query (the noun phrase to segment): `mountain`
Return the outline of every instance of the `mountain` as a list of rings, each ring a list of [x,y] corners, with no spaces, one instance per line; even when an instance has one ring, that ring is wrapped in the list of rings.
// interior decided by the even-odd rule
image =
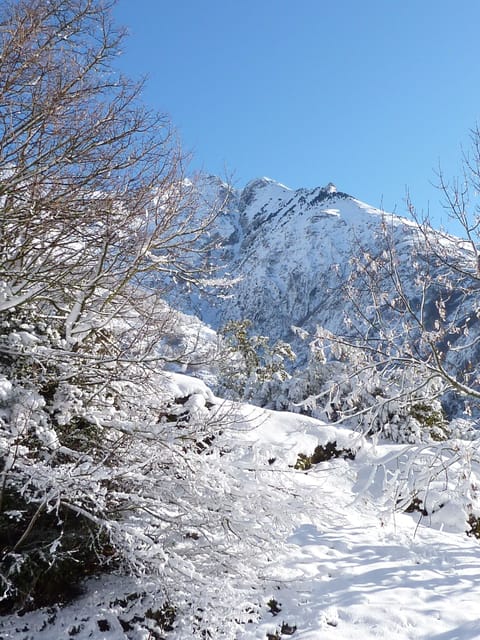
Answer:
[[[375,208],[340,190],[331,182],[321,188],[293,190],[267,177],[252,180],[240,191],[211,176],[208,187],[208,201],[222,204],[209,238],[209,262],[216,267],[216,286],[210,294],[190,289],[179,303],[183,311],[195,314],[217,331],[233,320],[249,320],[252,335],[268,336],[272,344],[280,339],[291,344],[298,358],[288,371],[308,368],[312,340],[319,326],[322,331],[363,348],[374,355],[375,363],[343,367],[345,380],[355,370],[372,367],[372,381],[376,376],[379,361],[383,370],[389,369],[388,360],[395,361],[395,370],[409,370],[409,389],[421,388],[425,381],[435,380],[431,398],[442,396],[443,409],[450,418],[461,416],[465,409],[463,383],[479,394],[479,379],[475,365],[480,355],[480,313],[478,305],[478,277],[476,250],[465,241],[442,231]],[[391,369],[378,388],[391,387]],[[396,392],[404,395],[405,385],[401,383]],[[438,375],[439,366],[444,367],[444,374]],[[377,393],[372,382],[373,401]],[[290,405],[283,401],[274,407]]]
[[[183,303],[184,310],[195,313],[216,329],[230,320],[249,319],[256,333],[293,342],[302,349],[292,330],[292,325],[311,332],[319,325],[337,334],[346,332],[345,316],[354,319],[359,308],[368,314],[372,304],[372,296],[363,278],[355,275],[354,264],[378,265],[387,247],[387,241],[392,243],[407,298],[420,303],[422,284],[418,282],[419,262],[428,263],[439,281],[444,277],[445,266],[439,256],[430,256],[432,243],[440,246],[450,257],[454,256],[467,272],[476,266],[476,257],[458,239],[431,229],[422,232],[414,222],[375,208],[340,190],[331,182],[323,187],[293,190],[278,182],[264,177],[250,182],[241,190],[233,189],[216,178],[211,178],[209,187],[217,202],[223,203],[209,240],[214,247],[210,252],[210,262],[218,266],[217,276],[225,279],[228,285],[211,296],[190,291]],[[470,315],[475,305],[462,299],[463,315],[458,315],[459,298],[451,293],[443,295],[448,312],[459,323]],[[429,293],[423,302],[430,325],[438,318],[436,295],[442,284],[437,285],[435,295]],[[382,287],[390,297],[398,295],[388,277],[383,276]],[[350,278],[350,291],[345,291],[345,285]]]

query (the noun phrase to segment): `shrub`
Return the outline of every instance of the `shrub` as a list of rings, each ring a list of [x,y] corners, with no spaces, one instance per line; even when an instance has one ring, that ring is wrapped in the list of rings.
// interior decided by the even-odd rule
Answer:
[[[337,444],[335,440],[334,442],[328,442],[324,445],[318,445],[311,455],[300,453],[294,466],[295,469],[302,470],[309,470],[313,465],[336,458],[342,458],[351,460],[355,459],[355,452],[349,449],[337,448]]]

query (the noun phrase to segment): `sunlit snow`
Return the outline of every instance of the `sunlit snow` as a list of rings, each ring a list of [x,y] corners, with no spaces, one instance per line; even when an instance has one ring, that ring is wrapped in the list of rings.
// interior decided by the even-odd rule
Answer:
[[[296,414],[282,413],[241,405],[233,410],[235,437],[244,450],[237,463],[251,492],[251,473],[262,474],[264,482],[290,494],[285,504],[301,522],[285,535],[285,544],[270,559],[264,581],[260,620],[245,625],[237,634],[238,640],[265,639],[284,629],[300,640],[365,640],[383,638],[399,640],[471,640],[480,636],[477,604],[480,597],[480,558],[478,541],[461,532],[454,533],[431,527],[418,513],[397,513],[382,496],[386,490],[384,472],[401,464],[405,445],[367,443],[359,433],[330,425]],[[5,640],[17,639],[42,640],[71,636],[74,629],[76,639],[99,638],[106,640],[148,640],[145,630],[127,634],[118,621],[116,601],[140,586],[132,579],[110,577],[100,580],[90,580],[87,593],[76,602],[60,609],[28,613],[21,617],[8,617],[0,622],[1,637]],[[318,464],[308,471],[295,470],[293,466],[299,452],[311,452],[316,445],[334,441],[357,452],[355,461],[339,458]],[[202,382],[183,375],[173,374],[170,378],[171,391],[189,396],[195,410],[202,410],[206,399],[215,399]],[[180,628],[167,636],[176,640],[187,640]],[[290,637],[285,633],[277,637]]]

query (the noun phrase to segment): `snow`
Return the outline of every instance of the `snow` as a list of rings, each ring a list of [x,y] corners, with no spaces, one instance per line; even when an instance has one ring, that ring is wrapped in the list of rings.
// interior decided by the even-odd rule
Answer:
[[[1,375],[0,378],[0,403],[4,403],[10,399],[12,392],[12,384],[5,376]]]
[[[409,446],[367,442],[360,433],[296,414],[271,411],[250,406],[223,403],[225,414],[231,417],[228,439],[237,443],[238,455],[233,458],[241,476],[244,495],[238,492],[237,503],[241,512],[244,499],[254,504],[263,485],[252,483],[252,470],[268,484],[286,493],[285,509],[292,511],[292,527],[285,531],[284,542],[271,557],[264,580],[260,620],[245,624],[235,636],[237,640],[261,640],[282,630],[293,631],[295,640],[365,640],[383,638],[394,640],[470,640],[480,636],[480,625],[476,607],[480,597],[480,559],[478,541],[462,533],[443,530],[418,514],[396,513],[385,495],[387,471],[411,464],[410,453],[428,454]],[[106,640],[147,640],[146,630],[125,631],[119,621],[126,613],[118,601],[147,583],[113,576],[89,581],[87,593],[77,601],[62,608],[27,613],[21,617],[5,617],[0,622],[0,637],[4,640],[45,640],[69,636],[74,629],[76,639],[99,638]],[[168,373],[165,391],[175,396],[189,396],[189,407],[202,415],[206,400],[219,402],[202,382],[182,374]],[[305,472],[292,468],[299,453],[311,454],[316,446],[328,442],[358,452],[354,460],[338,458],[317,464]],[[452,508],[443,514],[444,520],[458,523],[460,515],[452,501]],[[180,626],[166,638],[187,640]],[[272,528],[280,514],[271,512]],[[275,615],[268,601],[275,601]]]
[[[291,199],[294,192],[288,187],[267,177],[263,177],[249,182],[244,188],[240,197],[239,207],[244,216],[244,224],[251,224],[260,211],[273,206],[279,206],[287,200]]]
[[[174,397],[179,398],[195,395],[200,395],[212,401],[214,397],[212,392],[202,380],[178,373],[172,372],[165,372],[164,389]]]
[[[298,527],[288,540],[289,550],[271,565],[271,576],[275,581],[270,595],[280,604],[281,612],[274,616],[266,610],[260,625],[251,625],[239,638],[250,640],[263,638],[280,630],[282,623],[297,627],[294,637],[299,640],[336,639],[365,640],[377,638],[439,640],[480,638],[480,627],[476,607],[480,593],[480,562],[478,542],[462,533],[446,533],[418,523],[418,519],[402,513],[382,515],[375,500],[367,499],[357,479],[378,459],[403,449],[398,445],[369,446],[363,443],[363,453],[354,461],[335,460],[318,465],[314,470],[298,475],[298,484],[313,489],[318,505],[318,516]],[[272,412],[257,432],[270,447],[273,442],[289,451],[293,438],[302,443],[301,432],[293,430],[295,418],[304,436],[311,431],[314,422]],[[321,441],[335,438],[343,444],[360,445],[358,435],[326,426],[320,427]]]

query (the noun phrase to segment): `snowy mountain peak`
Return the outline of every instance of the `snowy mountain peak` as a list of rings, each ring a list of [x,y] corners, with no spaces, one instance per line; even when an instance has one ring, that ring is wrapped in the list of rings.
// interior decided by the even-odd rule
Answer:
[[[284,189],[290,190],[289,187],[273,179],[266,176],[261,177],[253,179],[247,183],[246,188],[252,187],[258,188],[262,188],[268,186],[278,186]]]
[[[242,191],[240,195],[238,208],[241,213],[245,212],[247,208],[252,212],[259,211],[273,201],[281,201],[286,199],[287,195],[292,193],[291,189],[285,185],[266,177],[262,177],[253,180],[248,183]]]
[[[334,331],[343,325],[345,301],[339,298],[339,284],[348,274],[352,251],[361,247],[373,256],[378,248],[378,241],[385,213],[338,189],[332,181],[314,188],[292,189],[270,178],[262,177],[250,181],[243,189],[231,191],[231,200],[214,228],[219,255],[211,258],[224,265],[226,278],[234,274],[236,280],[221,299],[211,307],[206,299],[195,301],[195,309],[202,308],[202,318],[216,327],[223,326],[229,320],[248,318],[253,324],[255,332],[276,339],[280,338],[297,342],[291,331],[292,324],[313,332],[317,324]],[[407,244],[411,228],[406,220],[391,215],[392,226],[404,230],[401,236]]]

